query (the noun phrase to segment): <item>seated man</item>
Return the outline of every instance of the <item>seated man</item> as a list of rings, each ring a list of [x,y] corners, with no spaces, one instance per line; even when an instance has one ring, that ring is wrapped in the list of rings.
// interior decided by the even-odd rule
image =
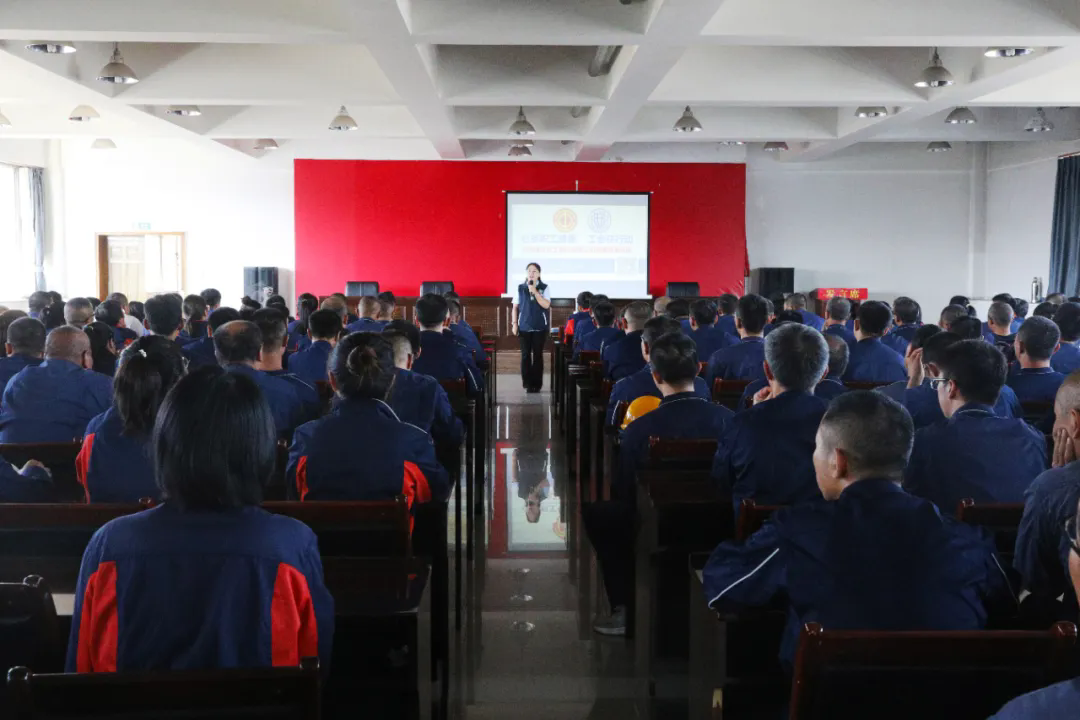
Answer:
[[[1026,488],[1048,465],[1044,436],[1022,420],[997,417],[993,408],[1005,383],[1006,367],[1004,358],[997,349],[980,340],[966,340],[949,345],[936,363],[942,375],[931,382],[946,420],[917,431],[904,483],[908,492],[934,502],[943,514],[953,515],[961,499],[972,498],[978,503],[1021,503]]]
[[[1060,346],[1051,359],[1051,367],[1056,371],[1066,375],[1080,369],[1080,304],[1072,303],[1065,303],[1056,309],[1053,319],[1060,332]]]
[[[52,477],[48,470],[42,465],[36,461],[28,461],[21,469],[1,459],[0,460],[0,503],[46,503],[54,500]]]
[[[625,335],[606,346],[602,352],[602,358],[606,376],[617,382],[641,370],[647,364],[642,354],[641,337],[646,323],[652,316],[652,308],[642,300],[631,303],[624,309]]]
[[[482,393],[481,373],[473,363],[468,353],[452,335],[443,333],[449,322],[449,307],[445,297],[429,292],[418,299],[415,309],[415,317],[420,329],[421,354],[414,360],[413,371],[430,376],[439,381],[465,379],[468,397],[479,397]]]
[[[1060,333],[1057,325],[1052,321],[1039,317],[1034,317],[1025,321],[1015,336],[1014,349],[1020,372],[1008,376],[1008,384],[1013,390],[1021,403],[1032,402],[1053,403],[1065,376],[1051,367],[1051,359],[1059,347]],[[1045,429],[1049,432],[1051,421]]]
[[[1007,302],[993,302],[988,311],[988,321],[983,327],[982,334],[985,340],[989,343],[996,346],[1005,356],[1008,363],[1012,363],[1016,360],[1013,347],[1016,335],[1011,331],[1014,314],[1013,308]]]
[[[449,317],[449,323],[448,330],[454,337],[466,350],[474,363],[480,370],[485,371],[489,369],[489,362],[487,352],[474,331],[468,324],[462,321],[462,306],[460,300],[456,298],[447,298]]]
[[[905,395],[909,387],[917,387],[923,382],[922,365],[922,353],[919,352],[930,338],[942,332],[938,326],[931,324],[920,326],[913,335],[906,348],[904,354],[905,367],[908,374],[908,379],[877,388],[875,390],[903,405],[905,401]],[[934,406],[937,406],[935,393],[931,398]],[[919,425],[915,424],[917,430]]]
[[[311,345],[301,351],[290,355],[287,362],[288,371],[311,384],[328,381],[328,363],[330,354],[337,341],[342,328],[339,316],[330,310],[318,310],[312,314],[308,320],[308,335],[311,340]]]
[[[879,301],[868,301],[861,304],[855,327],[855,336],[857,341],[851,349],[848,367],[844,377],[844,382],[890,383],[905,379],[906,375],[903,358],[900,354],[883,344],[882,339],[891,322],[891,311],[886,303]]]
[[[94,319],[94,306],[87,298],[81,297],[69,299],[64,306],[64,319],[66,324],[82,329]]]
[[[390,322],[382,334],[392,343],[396,371],[395,378],[386,401],[402,421],[412,424],[428,432],[437,444],[460,445],[464,438],[464,428],[461,420],[456,416],[445,389],[433,378],[412,371],[412,367],[420,352],[420,332],[415,326],[402,320]]]
[[[580,351],[587,352],[603,352],[603,349],[625,336],[624,332],[616,327],[616,308],[609,301],[603,301],[594,305],[592,310],[595,328],[580,344]]]
[[[909,297],[902,296],[895,299],[893,306],[894,326],[883,339],[884,344],[903,356],[915,333],[921,325],[921,309],[918,303]]]
[[[672,323],[677,330],[655,339],[651,347],[652,379],[664,398],[655,410],[630,423],[622,433],[618,474],[611,490],[612,502],[592,504],[586,512],[586,530],[596,552],[612,612],[610,618],[595,625],[596,632],[607,635],[624,635],[626,630],[626,606],[633,588],[635,486],[638,472],[647,460],[650,437],[681,439],[713,439],[720,436],[732,414],[730,410],[700,397],[695,390],[699,362],[693,342],[682,333],[673,318],[656,317],[650,323]]]
[[[253,380],[263,393],[273,417],[278,436],[287,438],[305,420],[307,409],[291,382],[256,369],[262,353],[263,339],[257,325],[251,321],[237,320],[222,325],[214,333],[214,345],[219,364],[228,372],[244,375]]]
[[[839,297],[829,298],[826,308],[826,315],[823,333],[827,335],[835,335],[845,341],[850,347],[854,347],[856,340],[853,332],[849,330],[847,326],[851,316],[851,304],[849,300]]]
[[[829,353],[824,337],[813,329],[801,324],[785,323],[774,330],[764,342],[764,371],[769,385],[754,396],[754,406],[734,416],[721,440],[713,463],[712,476],[721,493],[731,493],[736,513],[743,498],[750,497],[763,504],[791,504],[819,497],[812,462],[815,432],[826,407],[825,402],[813,395],[815,387],[826,373]]]
[[[610,394],[606,417],[609,425],[616,424],[615,411],[620,402],[630,403],[642,396],[663,397],[653,378],[654,369],[650,363],[651,354],[650,347],[662,336],[674,333],[681,333],[681,325],[672,318],[665,316],[658,316],[645,321],[644,330],[640,335],[639,351],[644,361],[644,367],[637,372],[615,383]],[[695,377],[693,381],[694,391],[704,400],[711,400],[711,391],[701,377]]]
[[[692,329],[690,319],[690,303],[686,299],[680,298],[673,298],[665,308],[665,315],[679,322],[683,332],[688,335]]]
[[[207,288],[199,293],[206,304],[206,313],[208,317],[221,306],[221,292],[214,288]]]
[[[738,333],[736,327],[736,315],[739,297],[731,293],[725,293],[720,296],[717,301],[717,308],[719,316],[716,322],[716,327],[720,330],[738,340]],[[699,351],[699,358],[703,358],[702,362],[706,360],[708,356]]]
[[[824,318],[807,309],[807,298],[805,294],[801,293],[793,293],[786,298],[784,303],[785,309],[792,310],[798,313],[802,319],[802,323],[819,331],[823,330],[825,322]]]
[[[966,306],[958,304],[951,304],[944,308],[940,316],[938,326],[944,331],[951,331],[953,323],[960,319],[965,318],[969,316]]]
[[[1030,304],[1021,298],[1015,298],[1012,304],[1014,311],[1014,320],[1010,329],[1013,334],[1018,331],[1020,327],[1028,317],[1030,310]]]
[[[117,355],[140,336],[126,327],[123,309],[119,302],[112,300],[106,300],[97,306],[94,312],[94,319],[108,325],[113,331],[113,340]]]
[[[201,367],[214,366],[218,364],[214,348],[213,333],[225,323],[240,319],[240,314],[236,309],[225,307],[220,307],[209,316],[207,328],[207,335],[183,346],[181,351],[189,363],[189,373]]]
[[[146,325],[150,334],[166,337],[175,342],[182,348],[188,341],[179,338],[180,331],[183,323],[182,306],[182,301],[171,294],[161,294],[149,298],[144,305]]]
[[[10,379],[26,367],[40,365],[43,360],[46,341],[46,327],[39,321],[30,317],[21,317],[12,322],[8,327],[5,348],[6,357],[0,358],[0,396]]]
[[[345,327],[348,332],[382,332],[386,323],[379,319],[381,308],[379,301],[375,296],[362,296],[358,304],[359,319],[355,322],[349,324]]]
[[[699,358],[708,359],[715,352],[738,342],[738,338],[728,334],[716,325],[717,311],[717,305],[710,300],[703,298],[694,301],[691,305],[691,315],[690,319],[691,329],[689,336],[695,343]]]
[[[767,301],[759,295],[749,294],[740,298],[737,309],[736,326],[741,339],[739,343],[717,351],[709,358],[705,376],[707,386],[711,389],[714,385],[716,379],[747,380],[763,379],[764,340],[762,336],[768,317]]]
[[[576,310],[568,319],[565,325],[565,334],[571,336],[574,334],[576,324],[582,320],[590,317],[590,311],[592,300],[592,293],[588,291],[583,291],[577,295],[576,302]]]
[[[201,295],[191,294],[183,298],[182,309],[184,324],[183,329],[178,337],[186,343],[202,338],[207,334],[208,330],[207,318],[209,313],[206,302]]]
[[[655,317],[665,315],[668,304],[672,301],[672,298],[665,295],[654,299],[653,304],[653,316]],[[595,302],[595,295],[594,300]]]
[[[305,407],[305,421],[317,418],[321,412],[322,406],[319,394],[314,385],[305,381],[298,376],[285,370],[283,362],[287,340],[287,315],[276,307],[264,307],[254,312],[252,322],[259,328],[263,341],[262,351],[255,369],[274,377],[279,377],[289,382]]]
[[[28,443],[69,442],[81,439],[90,420],[110,407],[113,399],[112,378],[92,371],[93,361],[89,339],[84,331],[72,326],[61,326],[49,333],[45,341],[45,361],[39,365],[25,367],[7,383],[0,402],[0,443]]]
[[[339,317],[342,328],[351,322],[358,320],[360,318],[354,318],[350,321],[350,315],[346,300],[343,295],[335,293],[321,302],[320,309],[331,311]]]
[[[979,630],[987,624],[987,605],[1009,599],[1006,581],[989,542],[974,528],[943,520],[930,503],[906,493],[899,484],[912,447],[913,428],[902,406],[877,392],[855,391],[836,398],[819,424],[813,456],[816,482],[824,499],[779,510],[762,528],[741,545],[728,541],[716,547],[704,571],[703,581],[709,606],[721,612],[766,605],[778,597],[786,597],[789,608],[787,628],[779,651],[782,664],[791,667],[800,630],[806,622],[817,622],[829,630]]]
[[[129,311],[129,302],[127,296],[123,293],[115,292],[109,294],[106,300],[116,301],[121,307],[124,314],[124,326],[135,333],[137,337],[141,337],[146,334],[145,328],[139,319],[133,316]]]
[[[592,296],[589,312],[589,316],[575,323],[573,336],[574,342],[572,357],[576,358],[580,353],[581,344],[588,335],[596,329],[595,323],[592,315],[594,307],[601,302],[609,301],[608,296],[601,294],[597,294]]]
[[[842,338],[834,334],[828,334],[824,336],[829,352],[829,359],[825,377],[818,383],[814,390],[814,395],[823,400],[827,405],[835,396],[850,391],[841,379],[847,365],[849,353],[848,345]],[[753,397],[768,384],[763,380],[755,380],[747,385],[740,402],[739,408],[750,408],[753,404]]]

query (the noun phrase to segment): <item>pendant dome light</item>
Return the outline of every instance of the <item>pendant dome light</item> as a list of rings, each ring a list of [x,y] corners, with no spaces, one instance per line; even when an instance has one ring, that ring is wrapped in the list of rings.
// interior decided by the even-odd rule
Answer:
[[[784,152],[789,150],[789,145],[785,142],[767,142],[762,149],[766,152]]]
[[[1025,124],[1024,131],[1034,133],[1054,131],[1055,126],[1046,116],[1044,109],[1040,107],[1036,109],[1036,114]]]
[[[69,119],[72,122],[89,122],[89,121],[100,117],[97,111],[93,108],[87,105],[79,105],[70,112]]]
[[[358,129],[358,125],[348,112],[345,106],[341,106],[337,115],[334,117],[329,126],[329,130],[340,131],[354,131]]]
[[[131,68],[125,64],[123,57],[120,51],[118,43],[114,43],[114,49],[109,63],[104,66],[100,71],[97,80],[112,84],[121,84],[125,85],[138,83],[139,79]]]
[[[202,115],[201,109],[195,105],[171,105],[166,110],[166,114],[168,115],[184,117],[194,117]]]
[[[70,54],[75,53],[77,49],[72,42],[66,41],[34,41],[29,43],[25,46],[27,50],[47,54]]]
[[[931,64],[921,72],[919,79],[915,83],[915,87],[926,88],[937,88],[950,86],[954,84],[954,80],[952,74],[942,65],[937,46],[932,50]]]
[[[118,148],[113,140],[106,138],[100,138],[93,141],[91,145],[91,149],[98,150],[112,150]]]
[[[532,156],[532,152],[529,147],[522,145],[512,145],[508,153],[509,157],[515,157]]]
[[[855,112],[855,117],[866,118],[875,118],[888,116],[889,112],[887,108],[882,106],[863,106],[857,108]]]
[[[528,121],[523,109],[520,105],[516,120],[511,125],[508,131],[510,135],[519,136],[526,136],[536,134],[535,127]]]
[[[275,140],[268,138],[255,140],[254,149],[258,151],[273,151],[279,149],[279,145]]]
[[[926,148],[927,152],[935,153],[951,151],[952,147],[950,143],[945,141],[935,141],[928,144]]]
[[[967,107],[957,107],[945,118],[945,123],[954,125],[961,124],[959,125],[977,124],[977,118],[973,112]]]
[[[696,119],[690,106],[686,106],[680,118],[675,123],[672,130],[676,132],[686,133],[699,132],[703,130],[701,123]]]
[[[988,47],[984,53],[984,57],[995,58],[1010,58],[1024,56],[1028,55],[1034,52],[1034,48],[1030,47]]]

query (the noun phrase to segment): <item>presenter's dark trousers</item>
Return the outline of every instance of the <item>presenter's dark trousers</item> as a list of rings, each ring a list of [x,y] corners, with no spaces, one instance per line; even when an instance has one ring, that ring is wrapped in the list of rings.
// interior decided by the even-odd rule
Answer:
[[[519,339],[521,351],[521,374],[523,385],[526,389],[540,390],[543,385],[544,366],[543,353],[548,332],[544,331],[519,331]]]

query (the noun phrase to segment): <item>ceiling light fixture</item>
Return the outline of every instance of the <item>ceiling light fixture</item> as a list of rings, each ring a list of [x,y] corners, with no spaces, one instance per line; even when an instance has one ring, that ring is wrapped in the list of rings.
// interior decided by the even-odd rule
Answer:
[[[946,152],[952,149],[951,143],[944,141],[935,141],[929,143],[926,148],[926,151],[931,153]]]
[[[746,144],[745,141],[733,140],[726,140],[721,142],[720,140],[719,145],[724,146],[742,146]]]
[[[686,106],[682,115],[675,123],[673,127],[673,131],[683,133],[699,132],[703,130],[703,126],[696,118],[690,106]]]
[[[855,116],[861,118],[875,118],[888,116],[889,112],[887,108],[882,106],[863,106],[857,108],[855,112]]]
[[[184,117],[193,117],[202,115],[201,109],[195,105],[173,105],[167,107],[166,114],[169,115]]]
[[[945,118],[945,123],[950,124],[957,124],[964,125],[977,123],[977,118],[973,112],[967,107],[957,107]]]
[[[511,125],[508,131],[510,135],[519,136],[536,135],[535,127],[528,121],[524,112],[523,107],[519,107],[519,111],[516,119]]]
[[[47,54],[70,54],[75,53],[77,49],[71,42],[65,41],[34,41],[25,46],[27,50]]]
[[[1036,109],[1036,113],[1026,124],[1024,128],[1025,132],[1048,132],[1054,130],[1055,126],[1046,116],[1044,109],[1040,107]]]
[[[97,111],[93,108],[87,105],[80,105],[70,112],[69,120],[73,122],[87,122],[100,117]]]
[[[781,152],[788,151],[790,146],[785,142],[767,142],[762,149],[766,152]]]
[[[591,77],[601,77],[609,74],[615,61],[622,50],[622,46],[617,46],[610,45],[606,46],[598,46],[594,55],[589,64],[587,73]]]
[[[984,57],[995,58],[1010,58],[1024,56],[1028,55],[1034,52],[1034,48],[1030,47],[988,47],[984,53]]]
[[[532,152],[529,147],[522,145],[514,145],[510,147],[508,155],[511,157],[516,157],[531,156]]]
[[[0,129],[10,128],[12,124],[8,118],[0,111]]]
[[[954,84],[954,80],[952,74],[942,65],[937,46],[932,50],[931,65],[922,71],[919,78],[915,83],[915,87],[926,88],[936,88],[950,86]]]
[[[134,84],[140,81],[139,79],[131,68],[125,64],[123,57],[120,51],[118,43],[114,43],[114,49],[109,63],[104,66],[100,71],[97,80],[112,84]]]
[[[255,140],[254,149],[257,151],[273,151],[279,149],[279,145],[275,140],[268,138]]]
[[[91,145],[91,149],[98,150],[110,150],[118,148],[113,140],[106,138],[101,138],[93,141]]]
[[[358,125],[348,112],[344,105],[339,108],[338,114],[334,117],[329,126],[329,130],[340,131],[353,131],[358,129]]]

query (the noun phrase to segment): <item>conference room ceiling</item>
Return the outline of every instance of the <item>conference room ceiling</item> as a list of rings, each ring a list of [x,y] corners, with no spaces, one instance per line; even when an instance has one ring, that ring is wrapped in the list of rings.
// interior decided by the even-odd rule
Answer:
[[[254,141],[270,137],[280,144],[273,163],[305,158],[456,159],[509,160],[510,127],[521,105],[534,127],[532,158],[553,160],[694,159],[738,162],[770,141],[786,141],[790,151],[773,155],[779,162],[826,158],[859,143],[886,142],[921,153],[927,143],[1072,141],[1080,137],[1080,4],[1069,0],[529,0],[9,0],[0,7],[0,109],[12,123],[0,137],[82,139],[168,139],[262,159]],[[116,43],[141,82],[111,86],[96,79]],[[936,90],[914,87],[935,46],[956,83]],[[30,40],[72,41],[77,53],[51,56],[25,49]],[[358,124],[354,132],[334,132],[327,127],[343,104]],[[691,107],[703,130],[689,134],[672,131],[685,106]],[[1024,126],[1041,106],[1055,129],[1049,133],[1024,132]],[[1035,47],[1025,58],[987,58],[987,47]],[[977,124],[949,125],[944,119],[957,105],[972,108]],[[72,108],[90,104],[101,117],[81,124],[67,120]],[[164,112],[172,105],[199,105],[200,117],[176,117]],[[597,75],[598,47],[622,48]],[[888,108],[885,117],[856,118],[860,105]]]

